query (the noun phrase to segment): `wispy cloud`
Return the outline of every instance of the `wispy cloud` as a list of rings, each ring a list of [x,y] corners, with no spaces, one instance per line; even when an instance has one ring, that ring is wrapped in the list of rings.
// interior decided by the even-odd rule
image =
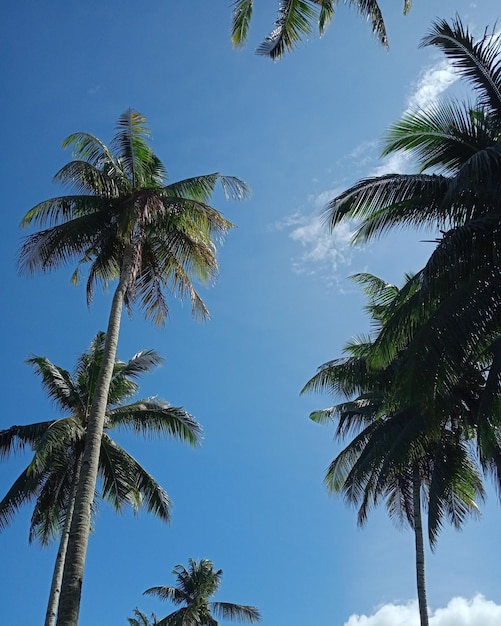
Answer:
[[[301,252],[292,259],[293,271],[303,274],[321,274],[333,283],[340,284],[340,279],[346,276],[346,267],[350,265],[355,252],[351,243],[351,238],[356,227],[356,223],[343,223],[336,227],[332,233],[328,231],[319,214],[322,208],[331,200],[342,192],[352,181],[345,184],[343,180],[338,185],[308,197],[309,213],[303,213],[298,211],[286,217],[279,224],[274,224],[274,228],[289,230],[289,237],[301,246]],[[441,96],[458,78],[451,64],[446,61],[442,61],[425,69],[412,87],[411,92],[407,100],[403,113],[418,109],[425,110],[433,106]],[[377,160],[377,143],[373,141],[366,141],[355,147],[342,161],[343,171],[349,169],[352,177],[354,172],[360,172],[359,177],[370,176],[378,176],[388,173],[402,173],[410,170],[409,157],[403,153],[398,153],[389,157],[370,169],[371,165]]]
[[[431,67],[424,70],[415,84],[411,94],[408,99],[403,115],[416,110],[428,110],[434,106],[439,100],[441,96],[458,78],[457,73],[453,67],[448,61],[444,60]],[[384,159],[382,163],[373,169],[370,173],[371,176],[378,176],[390,173],[404,173],[408,168],[410,158],[408,153],[400,152],[392,155]]]
[[[477,595],[471,600],[459,597],[452,599],[445,608],[437,609],[431,613],[429,622],[431,626],[499,626],[501,622],[501,606],[487,599],[481,595]],[[416,601],[405,604],[386,604],[379,608],[371,615],[352,615],[343,626],[419,626],[420,620]]]

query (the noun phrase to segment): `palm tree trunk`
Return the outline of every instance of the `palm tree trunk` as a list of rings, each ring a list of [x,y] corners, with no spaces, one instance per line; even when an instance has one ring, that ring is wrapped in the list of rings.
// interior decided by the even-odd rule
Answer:
[[[82,459],[82,454],[81,450],[75,459],[73,475],[70,495],[66,509],[66,516],[64,526],[62,532],[55,564],[51,585],[44,626],[54,626],[56,619],[64,567],[70,531],[80,474]]]
[[[422,521],[421,502],[421,482],[419,472],[419,467],[416,465],[413,470],[413,513],[415,544],[416,566],[416,576],[418,601],[421,626],[429,626],[428,612],[425,581],[425,570],[424,547]]]
[[[107,330],[102,362],[93,400],[87,428],[87,432],[80,477],[71,527],[61,589],[57,621],[56,626],[77,626],[80,607],[82,585],[91,521],[91,514],[97,480],[100,449],[105,420],[109,389],[116,357],[121,317],[125,294],[132,275],[134,249],[131,244],[126,252],[120,276],[120,280],[113,298]]]

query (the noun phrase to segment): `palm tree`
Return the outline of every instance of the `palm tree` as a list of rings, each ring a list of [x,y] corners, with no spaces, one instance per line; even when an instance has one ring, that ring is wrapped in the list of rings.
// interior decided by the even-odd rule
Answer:
[[[370,369],[368,360],[374,345],[373,337],[360,337],[345,347],[346,357],[324,364],[302,391],[327,391],[349,399],[330,408],[312,413],[310,417],[317,422],[337,421],[336,435],[338,439],[354,437],[331,463],[326,473],[325,482],[331,493],[344,493],[348,502],[358,506],[358,523],[363,525],[372,506],[384,500],[390,516],[400,522],[407,522],[414,532],[415,544],[417,589],[421,626],[428,626],[428,616],[425,581],[422,521],[422,493],[424,493],[428,511],[428,533],[430,544],[433,549],[445,516],[458,529],[468,513],[477,513],[475,501],[484,495],[481,477],[471,454],[472,414],[479,387],[483,387],[484,379],[478,372],[454,394],[441,400],[441,408],[431,415],[415,392],[412,405],[403,402],[394,387],[395,373],[400,365],[398,357],[385,369]],[[390,304],[398,295],[399,289],[371,275],[363,274],[353,277],[364,286],[370,300],[368,307],[377,334],[385,321]]]
[[[136,608],[134,611],[134,617],[130,618],[127,618],[130,626],[158,626],[158,621],[155,614],[151,614],[151,622],[147,615]]]
[[[103,356],[105,341],[104,333],[98,333],[87,351],[79,358],[73,375],[44,357],[34,356],[27,361],[42,379],[42,383],[48,395],[66,416],[59,419],[22,426],[15,426],[0,432],[0,457],[29,446],[34,450],[34,457],[0,503],[0,529],[6,528],[21,505],[35,500],[29,535],[30,542],[37,539],[45,546],[56,536],[61,535],[52,582],[45,622],[45,626],[52,626],[56,618],[61,583],[82,461],[90,408]],[[127,429],[139,434],[171,435],[194,445],[199,441],[200,427],[193,417],[180,408],[170,406],[158,398],[139,400],[124,405],[138,390],[136,378],[161,363],[161,358],[154,350],[138,352],[128,362],[116,361],[111,379],[106,416],[105,431],[102,435],[98,470],[102,480],[102,497],[110,501],[117,511],[130,504],[136,509],[143,506],[164,521],[168,522],[170,517],[170,501],[166,493],[148,472],[107,433],[112,430]]]
[[[241,180],[216,173],[167,184],[166,169],[147,143],[148,133],[145,117],[129,109],[119,119],[116,133],[109,147],[96,137],[87,133],[77,133],[69,136],[62,145],[73,146],[75,158],[55,175],[56,181],[73,187],[73,195],[58,197],[39,203],[25,215],[21,225],[48,225],[45,229],[27,237],[20,253],[20,270],[26,273],[49,270],[74,259],[90,264],[86,295],[90,301],[96,283],[107,284],[117,278],[118,283],[113,297],[101,367],[90,412],[81,473],[76,499],[61,593],[57,626],[76,626],[78,618],[93,499],[98,471],[99,452],[105,420],[108,392],[115,360],[123,305],[130,309],[137,301],[146,315],[158,324],[164,323],[168,310],[163,290],[167,289],[181,297],[189,296],[194,314],[202,318],[208,318],[208,311],[193,285],[193,279],[206,282],[215,277],[218,269],[214,239],[221,239],[233,225],[207,203],[219,180],[227,197],[244,199],[250,190]],[[72,278],[78,281],[78,267]]]
[[[406,305],[395,304],[400,310],[378,338],[379,353],[387,364],[414,337],[414,349],[407,351],[408,362],[401,369],[401,385],[422,386],[431,393],[429,381],[438,381],[440,392],[449,392],[457,382],[463,366],[477,362],[481,353],[491,352],[491,363],[498,362],[501,309],[501,277],[500,266],[501,216],[499,200],[501,195],[501,39],[492,31],[487,30],[477,42],[457,17],[451,24],[443,20],[435,23],[421,45],[438,47],[461,77],[473,86],[476,103],[441,102],[428,109],[409,112],[389,130],[382,154],[387,155],[403,151],[414,157],[419,165],[418,174],[391,174],[362,180],[329,203],[325,219],[332,230],[344,218],[356,219],[360,224],[355,239],[359,241],[368,240],[396,227],[439,228],[442,233],[437,246],[425,267],[414,279],[420,287],[411,300],[406,297]]]
[[[279,0],[278,13],[274,28],[257,49],[257,53],[276,60],[282,57],[285,53],[293,50],[299,41],[310,35],[313,30],[314,26],[318,26],[319,35],[322,36],[333,17],[338,0]],[[231,39],[234,46],[239,47],[243,46],[247,39],[253,11],[254,0],[235,0],[232,18],[232,26]],[[385,23],[377,0],[350,0],[350,4],[354,5],[363,18],[370,22],[373,32],[384,47],[388,47]],[[410,10],[411,0],[404,0],[404,15]]]
[[[216,618],[220,618],[250,623],[255,623],[261,620],[260,612],[255,607],[225,602],[217,602],[208,600],[217,592],[221,582],[222,570],[215,570],[212,561],[205,559],[198,561],[189,559],[188,570],[182,565],[177,565],[172,572],[176,577],[178,586],[158,586],[150,588],[143,593],[156,596],[161,599],[168,600],[182,607],[157,622],[156,626],[220,626]]]

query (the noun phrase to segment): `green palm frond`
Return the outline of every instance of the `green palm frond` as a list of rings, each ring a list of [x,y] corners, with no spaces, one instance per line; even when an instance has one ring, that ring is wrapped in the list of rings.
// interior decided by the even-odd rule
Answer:
[[[189,598],[184,592],[184,591],[176,587],[168,586],[156,586],[150,588],[143,592],[143,595],[151,595],[157,597],[162,600],[167,600],[172,602],[175,604],[180,604],[187,601]]]
[[[278,0],[278,13],[273,30],[256,50],[258,54],[277,60],[281,58],[285,53],[293,51],[297,44],[312,33],[314,27],[318,27],[318,33],[321,37],[332,20],[338,0]],[[234,46],[241,47],[247,40],[253,8],[253,0],[238,0],[233,4],[231,40]],[[386,29],[380,8],[376,0],[349,0],[349,4],[355,8],[370,24],[373,32],[383,46],[387,48],[387,38]],[[404,4],[404,13],[410,8],[410,2],[406,0]]]
[[[51,363],[49,359],[38,356],[34,356],[25,361],[30,365],[34,366],[35,373],[41,377],[43,387],[49,397],[54,400],[60,409],[75,412],[79,412],[82,408],[81,400],[79,396],[78,391],[75,387],[74,382],[69,372]]]
[[[38,475],[31,471],[29,465],[18,477],[0,503],[0,530],[5,529],[10,523],[20,507],[33,499],[37,496],[40,486],[40,481],[43,475]]]
[[[132,404],[114,408],[109,413],[109,428],[120,428],[129,429],[136,433],[147,436],[170,435],[194,445],[199,444],[202,434],[202,428],[195,419],[181,407],[173,407],[164,401],[154,398],[138,401]]]
[[[484,115],[480,117],[474,107],[466,102],[440,102],[423,110],[407,113],[391,127],[386,136],[382,155],[386,156],[398,151],[406,151],[418,160],[421,172],[434,169],[445,175],[454,175],[477,153],[496,145],[497,137]]]
[[[41,422],[28,425],[13,426],[8,429],[0,431],[0,459],[5,457],[13,453],[24,450],[25,446],[29,445],[32,449],[54,421]]]
[[[312,26],[317,16],[314,5],[316,4],[308,0],[279,0],[279,5],[278,14],[274,29],[257,49],[256,53],[275,59],[280,58],[285,52],[293,50],[303,37],[311,35],[312,30]]]
[[[331,231],[344,219],[353,219],[361,222],[361,226],[357,229],[353,242],[364,241],[380,236],[391,228],[411,225],[418,228],[427,227],[447,227],[449,223],[449,215],[446,208],[440,202],[448,191],[449,183],[448,178],[437,175],[415,175],[389,174],[383,176],[369,178],[361,181],[328,203],[324,215],[325,224]]]
[[[145,506],[147,510],[166,522],[170,521],[170,500],[165,492],[154,479],[151,475],[146,472],[133,457],[107,435],[103,434],[101,447],[99,472],[103,480],[103,489],[102,496],[113,504],[116,510],[120,511],[124,506],[131,505],[137,511],[141,506]]]

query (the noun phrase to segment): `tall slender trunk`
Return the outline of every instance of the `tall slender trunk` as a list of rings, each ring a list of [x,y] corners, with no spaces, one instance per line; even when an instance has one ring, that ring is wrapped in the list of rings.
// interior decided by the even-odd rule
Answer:
[[[413,470],[413,513],[415,544],[416,566],[416,575],[418,602],[421,626],[429,626],[428,612],[425,581],[425,570],[424,547],[422,522],[421,499],[421,481],[419,471],[419,467],[416,465]]]
[[[52,579],[44,626],[54,626],[56,619],[64,567],[71,525],[75,503],[82,461],[82,451],[79,451],[75,458],[72,481],[71,490],[65,513],[66,517],[61,536]]]
[[[91,513],[97,479],[101,441],[104,428],[109,389],[116,358],[121,316],[125,294],[131,278],[134,249],[131,244],[126,251],[119,282],[113,298],[106,335],[103,358],[92,404],[88,424],[80,478],[75,504],[75,508],[71,526],[66,559],[64,569],[56,626],[77,626],[79,614],[84,571],[91,521]]]

